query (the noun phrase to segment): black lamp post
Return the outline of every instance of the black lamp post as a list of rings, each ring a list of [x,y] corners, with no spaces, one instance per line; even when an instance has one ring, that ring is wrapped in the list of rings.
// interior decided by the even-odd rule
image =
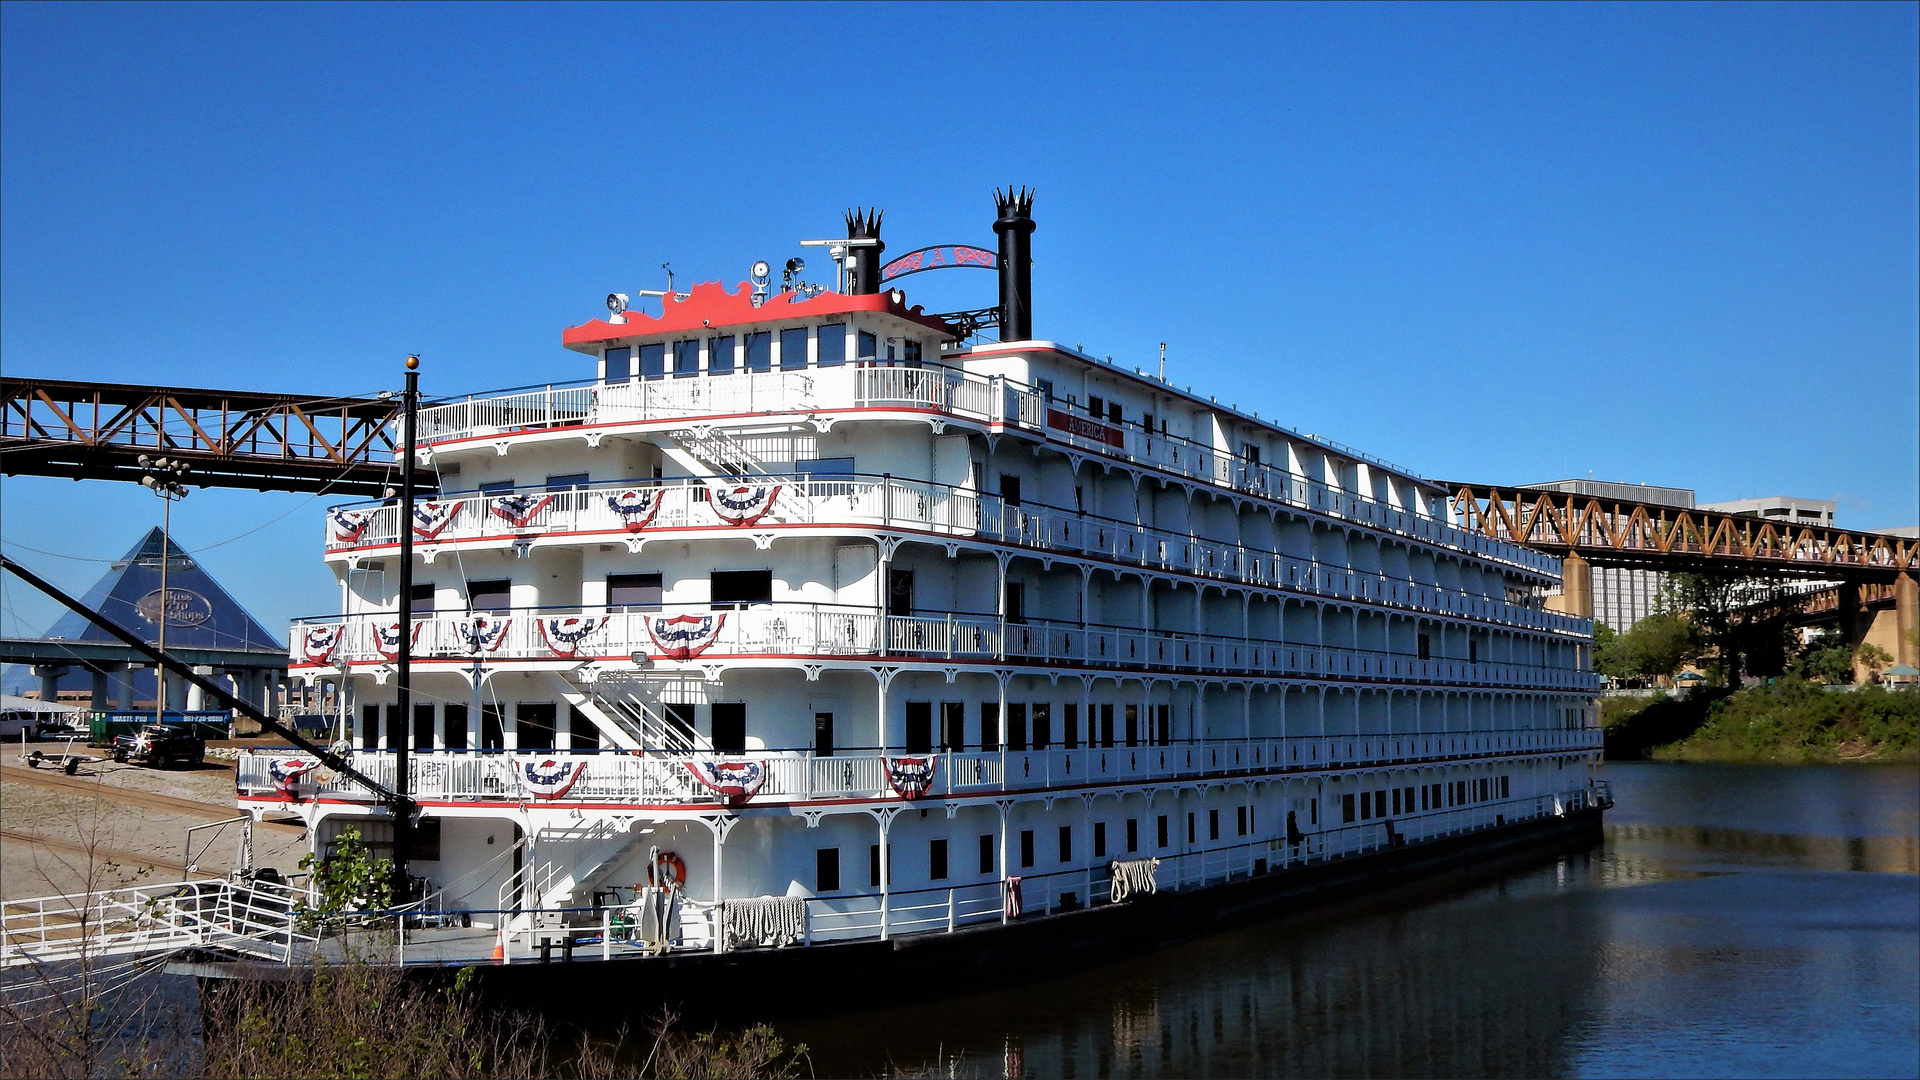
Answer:
[[[170,553],[170,513],[172,503],[185,498],[189,490],[180,482],[191,469],[185,462],[142,455],[136,460],[145,472],[140,483],[164,500],[161,558],[161,580],[155,617],[158,627],[158,647],[163,653],[167,646],[167,627],[170,605],[169,583]],[[165,669],[156,665],[155,724],[163,723],[167,700],[167,678]]]
[[[410,790],[410,746],[413,728],[411,693],[412,613],[416,436],[419,356],[411,355],[406,358],[405,390],[403,397],[403,441],[399,525],[401,563],[398,586],[400,607],[396,702],[398,719],[392,734],[396,757],[395,791],[405,806]],[[413,823],[410,810],[395,813],[393,858],[396,888],[403,893],[398,899],[406,900]]]

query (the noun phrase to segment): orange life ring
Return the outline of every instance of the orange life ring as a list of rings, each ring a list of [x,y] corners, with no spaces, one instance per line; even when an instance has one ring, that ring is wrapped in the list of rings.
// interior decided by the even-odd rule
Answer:
[[[662,878],[668,879],[667,887],[676,888],[684,885],[687,877],[687,871],[683,860],[674,852],[663,852],[648,866],[648,879],[650,884],[660,884]]]

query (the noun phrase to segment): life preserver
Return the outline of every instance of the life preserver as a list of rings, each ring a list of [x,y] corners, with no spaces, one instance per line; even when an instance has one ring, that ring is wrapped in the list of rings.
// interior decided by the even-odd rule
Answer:
[[[683,860],[674,852],[663,852],[648,867],[649,884],[662,884],[661,879],[666,878],[666,887],[675,888],[684,885],[687,877],[686,867]]]

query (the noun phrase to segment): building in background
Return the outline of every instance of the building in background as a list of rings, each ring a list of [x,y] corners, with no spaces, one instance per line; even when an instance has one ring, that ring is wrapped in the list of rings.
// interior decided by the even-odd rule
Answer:
[[[1592,571],[1593,615],[1595,621],[1623,632],[1654,611],[1666,576],[1658,571],[1610,567],[1594,567]],[[1568,479],[1525,486],[1605,499],[1691,509],[1696,507],[1695,492],[1690,489],[1584,479]]]
[[[1699,504],[1699,508],[1723,513],[1753,516],[1769,521],[1788,522],[1800,525],[1833,527],[1837,503],[1830,500],[1805,499],[1785,496],[1770,496]]]

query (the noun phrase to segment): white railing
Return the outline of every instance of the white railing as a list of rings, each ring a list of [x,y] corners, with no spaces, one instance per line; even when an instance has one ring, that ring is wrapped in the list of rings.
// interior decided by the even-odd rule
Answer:
[[[188,948],[220,949],[285,962],[301,944],[316,940],[295,927],[295,911],[306,895],[300,888],[271,882],[203,879],[183,882],[117,889],[77,895],[8,900],[0,905],[0,968],[90,959],[165,953]]]
[[[755,478],[780,490],[760,524],[785,527],[896,527],[1014,544],[1040,550],[1088,556],[1175,573],[1380,604],[1543,631],[1587,635],[1591,621],[1560,613],[1251,547],[1244,544],[1040,506],[1008,506],[997,496],[934,483],[870,476],[817,479],[805,475]],[[635,484],[602,483],[556,491],[530,486],[513,494],[531,500],[517,520],[496,509],[506,492],[448,494],[438,504],[452,509],[427,543],[524,540],[542,536],[627,537],[630,518],[615,510],[615,498]],[[650,536],[677,529],[734,529],[713,508],[706,479],[689,478],[641,483],[639,489],[657,493],[659,506],[641,530]],[[324,522],[326,548],[337,553],[397,544],[398,506],[370,503],[344,509],[358,531],[346,531],[331,513]]]
[[[666,605],[655,611],[519,609],[474,615],[440,615],[411,618],[411,655],[416,660],[626,662],[636,653],[664,661],[734,657],[786,657],[968,659],[1180,672],[1212,672],[1231,677],[1292,676],[1534,689],[1598,691],[1598,675],[1579,669],[1517,662],[1469,661],[1225,636],[1036,619],[1017,622],[990,615],[881,616],[874,608],[849,605],[773,603],[716,611],[713,605]],[[399,619],[391,613],[297,620],[290,629],[291,665],[387,664],[399,656]]]
[[[1453,526],[1445,521],[1233,455],[1231,451],[1155,432],[1133,424],[1114,425],[1075,415],[1031,387],[997,376],[983,376],[944,366],[851,366],[543,387],[431,406],[421,411],[421,439],[428,443],[566,428],[859,408],[927,410],[983,423],[1030,429],[1057,443],[1239,491],[1544,574],[1557,574],[1558,558]]]
[[[1601,746],[1598,730],[1574,729],[1420,735],[1297,737],[1183,743],[933,752],[933,776],[924,798],[988,795],[1090,784],[1128,784],[1180,779],[1435,763],[1463,763],[1470,759],[1591,751]],[[764,781],[751,797],[755,803],[792,803],[825,800],[901,798],[887,780],[888,761],[901,755],[857,751],[821,756],[808,751],[755,750],[734,754],[541,750],[535,751],[417,751],[410,755],[409,790],[415,797],[470,802],[537,803],[543,799],[523,781],[526,765],[550,761],[580,764],[584,772],[563,798],[568,803],[712,804],[723,798],[693,778],[697,761],[752,761],[764,769]],[[309,773],[288,788],[276,783],[269,764],[303,757],[299,753],[246,750],[236,764],[236,788],[242,797],[350,798],[372,800],[372,795],[351,781],[322,772]],[[356,770],[390,788],[398,778],[392,752],[360,749],[347,755]]]

